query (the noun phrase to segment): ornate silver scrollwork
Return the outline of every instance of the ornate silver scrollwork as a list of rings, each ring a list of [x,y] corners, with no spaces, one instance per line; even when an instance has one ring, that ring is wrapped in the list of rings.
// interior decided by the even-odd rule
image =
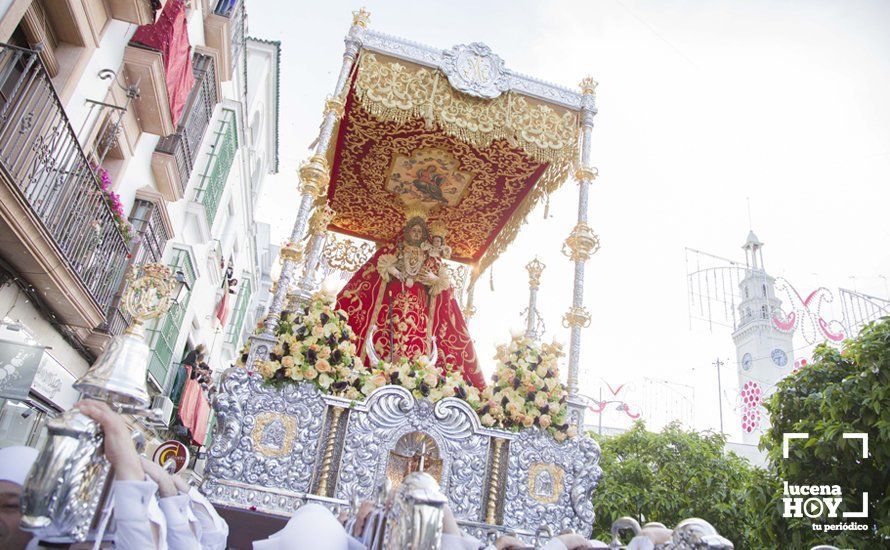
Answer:
[[[536,429],[529,429],[521,432],[510,446],[507,480],[504,502],[504,521],[506,525],[527,526],[549,525],[556,531],[570,529],[585,535],[590,535],[594,518],[591,496],[602,474],[599,464],[600,449],[596,442],[584,436],[570,439],[560,444],[546,433]]]
[[[214,404],[219,421],[216,436],[210,450],[207,471],[212,477],[264,487],[272,487],[299,492],[309,492],[322,428],[325,408],[325,402],[316,388],[308,384],[276,388],[266,385],[259,374],[236,368],[225,373],[222,389]],[[278,418],[286,431],[282,436],[282,447],[271,447],[263,444],[267,426],[273,423]]]
[[[594,519],[591,496],[601,475],[598,445],[584,435],[558,444],[549,434],[532,429],[517,434],[484,428],[474,410],[464,401],[450,397],[434,403],[415,399],[407,389],[397,386],[380,387],[364,402],[350,403],[345,429],[337,437],[333,498],[322,499],[309,493],[313,476],[321,466],[321,446],[326,405],[348,406],[344,399],[320,394],[312,384],[268,386],[258,374],[242,369],[230,369],[225,375],[214,404],[219,421],[207,465],[204,489],[211,501],[231,507],[284,515],[311,499],[326,505],[345,504],[353,499],[370,500],[389,477],[390,458],[402,437],[415,432],[429,437],[435,445],[439,482],[460,525],[482,533],[513,531],[531,541],[538,526],[547,524],[556,532],[567,528],[588,534]],[[482,523],[492,437],[510,441],[505,486],[500,493],[505,500],[502,526]]]
[[[436,442],[442,456],[442,476],[440,484],[456,517],[460,519],[474,519],[479,517],[489,441],[486,435],[474,433],[479,426],[475,413],[465,402],[455,399],[443,399],[434,405],[426,400],[416,400],[406,389],[395,386],[386,386],[374,392],[365,403],[354,407],[345,438],[336,497],[346,500],[355,494],[362,499],[370,499],[375,488],[384,482],[389,453],[404,434],[417,431],[427,434]]]
[[[448,50],[442,52],[442,61],[440,67],[447,77],[450,83],[455,89],[473,96],[488,99],[496,98],[509,89],[509,79],[502,59],[483,43],[476,42],[468,45],[457,45]]]

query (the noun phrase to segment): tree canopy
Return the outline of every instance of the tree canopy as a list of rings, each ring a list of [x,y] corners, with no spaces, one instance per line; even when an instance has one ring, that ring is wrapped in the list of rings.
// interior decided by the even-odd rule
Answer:
[[[862,492],[869,492],[869,518],[826,518],[814,520],[818,523],[846,523],[852,521],[871,525],[868,531],[843,531],[827,533],[813,530],[809,519],[803,518],[790,525],[786,517],[775,521],[784,521],[785,533],[796,534],[799,538],[788,543],[830,543],[840,547],[870,548],[885,547],[890,539],[890,381],[890,319],[886,318],[863,328],[857,337],[846,341],[841,350],[825,345],[816,348],[812,364],[778,383],[776,391],[765,404],[771,419],[771,427],[761,440],[761,447],[767,450],[771,466],[779,479],[780,487],[775,499],[781,499],[781,482],[804,485],[820,484],[837,485],[843,490],[843,503],[839,510],[855,512],[862,509]],[[789,444],[789,459],[782,458],[783,433],[809,433],[807,440],[796,440]],[[869,457],[862,459],[862,443],[859,439],[843,438],[844,433],[867,433]]]
[[[612,437],[598,437],[602,451],[601,464],[604,474],[594,497],[596,516],[594,536],[608,542],[611,523],[622,516],[632,516],[641,523],[657,521],[671,528],[685,518],[699,517],[713,524],[721,534],[734,542],[737,548],[761,547],[751,533],[757,531],[754,524],[761,514],[754,506],[764,502],[771,491],[771,482],[765,472],[751,466],[747,461],[733,453],[725,453],[725,436],[713,433],[698,433],[684,430],[677,424],[668,425],[659,433],[646,431],[643,422],[637,422],[628,432]]]

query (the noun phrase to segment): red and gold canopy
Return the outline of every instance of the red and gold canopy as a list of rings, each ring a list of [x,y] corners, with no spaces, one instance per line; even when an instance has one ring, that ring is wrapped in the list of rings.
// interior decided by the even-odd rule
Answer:
[[[345,108],[332,153],[328,202],[336,213],[331,230],[378,242],[393,240],[404,226],[404,203],[420,204],[431,210],[430,221],[441,221],[447,226],[454,259],[484,270],[514,238],[521,224],[540,199],[555,190],[565,180],[577,153],[578,111],[509,91],[493,99],[474,97],[453,89],[441,71],[373,52],[363,51],[345,102]]]

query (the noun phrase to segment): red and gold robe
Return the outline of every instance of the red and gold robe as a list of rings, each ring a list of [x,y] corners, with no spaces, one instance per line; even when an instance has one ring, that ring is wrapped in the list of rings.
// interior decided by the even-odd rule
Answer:
[[[444,369],[446,363],[461,370],[466,381],[481,389],[485,387],[484,378],[480,370],[472,341],[468,333],[467,326],[450,285],[443,289],[431,288],[417,280],[411,285],[378,269],[381,255],[396,255],[397,247],[391,244],[382,247],[360,268],[337,296],[337,307],[348,313],[348,322],[357,336],[362,359],[368,364],[370,360],[363,348],[371,325],[376,325],[373,343],[378,357],[385,361],[402,357],[413,358],[420,355],[431,356],[430,336],[434,336],[438,350],[437,364]],[[433,273],[440,273],[443,264],[438,258],[427,257],[423,269]],[[395,340],[395,349],[390,348]]]

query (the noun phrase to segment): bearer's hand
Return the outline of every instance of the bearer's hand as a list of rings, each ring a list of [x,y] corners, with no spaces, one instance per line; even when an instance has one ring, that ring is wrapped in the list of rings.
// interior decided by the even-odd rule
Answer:
[[[116,480],[142,481],[145,476],[130,430],[120,415],[112,410],[103,402],[92,400],[82,400],[75,405],[82,413],[100,424],[104,433],[104,448],[106,457],[114,468]]]
[[[506,535],[498,538],[494,543],[494,547],[498,550],[502,550],[521,549],[528,548],[528,546],[516,537]]]
[[[158,490],[159,498],[164,498],[178,495],[178,491],[173,478],[165,469],[156,463],[145,458],[141,458],[141,464],[144,471],[158,486]]]
[[[353,536],[357,538],[362,536],[368,519],[375,508],[375,504],[369,501],[363,501],[360,506],[356,517],[356,521],[353,528]]]
[[[187,480],[180,475],[171,475],[172,478],[179,492],[183,494],[187,494],[191,490],[191,486]]]

